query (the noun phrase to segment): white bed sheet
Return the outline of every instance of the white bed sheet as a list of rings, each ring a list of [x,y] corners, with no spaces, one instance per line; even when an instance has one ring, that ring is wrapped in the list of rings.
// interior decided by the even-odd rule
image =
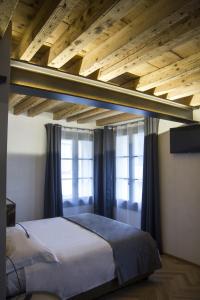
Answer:
[[[24,222],[21,223],[28,231],[42,241],[51,251],[55,253],[61,263],[55,264],[39,263],[25,268],[26,286],[26,291],[49,291],[57,294],[63,299],[67,299],[73,296],[84,292],[112,280],[115,276],[115,268],[112,249],[107,242],[93,233],[73,223],[62,218],[54,218],[48,219],[34,221]]]

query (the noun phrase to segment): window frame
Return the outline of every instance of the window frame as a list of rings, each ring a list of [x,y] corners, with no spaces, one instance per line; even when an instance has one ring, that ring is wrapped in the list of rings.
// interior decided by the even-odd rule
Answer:
[[[62,161],[71,160],[72,162],[72,178],[64,178],[64,180],[61,172],[61,177],[62,181],[65,180],[72,180],[72,198],[65,198],[62,193],[63,204],[65,202],[69,203],[69,206],[72,206],[79,205],[79,201],[82,200],[84,201],[80,195],[79,197],[79,180],[82,179],[87,179],[92,181],[92,194],[87,196],[89,200],[91,198],[90,197],[94,198],[94,191],[93,187],[94,181],[94,168],[93,170],[94,162],[94,143],[93,134],[91,134],[91,138],[88,138],[88,133],[83,132],[79,131],[77,132],[78,136],[78,138],[74,138],[75,131],[71,131],[73,132],[68,131],[67,133],[67,137],[62,137],[61,142],[61,148],[62,146],[62,140],[71,140],[72,142],[72,157],[70,158],[65,158],[61,156],[61,171],[62,169]],[[79,158],[79,141],[82,141],[92,141],[92,154],[91,158]],[[84,161],[82,160],[88,161],[92,161],[92,177],[79,177],[79,161]],[[82,203],[82,205],[87,203]]]
[[[128,133],[126,129],[122,130],[122,136],[124,135],[128,137],[128,155],[118,155],[117,157],[117,147],[116,150],[115,161],[117,162],[118,157],[119,158],[124,158],[128,159],[128,178],[122,177],[123,176],[118,177],[116,171],[115,177],[115,181],[120,180],[127,180],[128,184],[128,200],[119,198],[117,198],[117,193],[115,197],[116,199],[116,204],[118,207],[118,201],[120,201],[120,206],[123,208],[127,208],[132,209],[138,211],[139,209],[138,204],[141,204],[141,201],[136,201],[136,199],[134,199],[134,182],[138,181],[143,182],[143,175],[141,179],[134,178],[133,169],[134,160],[137,158],[144,158],[144,150],[143,148],[143,153],[139,155],[134,155],[133,152],[133,147],[132,138],[137,132],[136,130]],[[116,148],[117,146],[117,142],[115,142]],[[115,189],[115,194],[117,191],[115,187]],[[116,141],[117,139],[117,133],[116,135]]]

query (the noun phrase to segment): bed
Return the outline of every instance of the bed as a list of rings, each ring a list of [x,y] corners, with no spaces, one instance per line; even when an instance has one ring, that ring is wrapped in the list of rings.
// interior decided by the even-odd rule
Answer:
[[[22,222],[15,227],[7,229],[7,236],[8,244],[17,244],[16,247],[12,245],[7,261],[7,296],[12,297],[23,292],[46,291],[56,294],[63,300],[70,299],[92,299],[114,289],[145,278],[155,270],[161,267],[159,254],[154,241],[149,234],[143,232],[128,225],[106,218],[92,214],[81,214],[67,218],[52,218],[26,222]],[[17,276],[10,257],[16,265]],[[12,255],[13,247],[15,253]],[[15,236],[20,235],[20,238]],[[26,243],[31,244],[26,246]]]

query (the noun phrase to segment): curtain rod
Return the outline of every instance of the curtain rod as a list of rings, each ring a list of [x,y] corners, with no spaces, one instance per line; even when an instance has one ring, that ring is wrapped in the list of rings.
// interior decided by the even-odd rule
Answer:
[[[74,130],[72,129],[84,131],[89,131],[93,132],[95,130],[91,129],[81,128],[77,127],[73,127],[65,126],[62,125],[60,126],[66,129],[70,129]]]
[[[82,128],[74,127],[64,126],[60,124],[52,123],[48,123],[44,125],[46,125],[51,124],[49,125],[54,125],[62,127],[66,129],[73,129],[78,130],[89,131],[93,132],[93,130],[91,129]]]
[[[125,123],[116,125],[109,125],[106,127],[115,128],[121,126],[129,125],[130,124],[131,125],[140,121],[144,121],[144,118],[138,118],[137,120]]]
[[[74,130],[88,131],[93,132],[94,130],[95,129],[103,129],[101,128],[100,128],[89,129],[76,127],[64,126],[60,124],[56,124],[48,123],[44,125],[48,125],[48,124],[60,126],[66,129],[72,129],[70,130],[76,129]],[[129,124],[131,125],[137,122],[144,120],[144,118],[140,118],[134,121],[129,122],[122,124],[116,125],[112,125],[104,126],[103,128],[106,127],[111,128],[115,128],[120,126],[124,126]]]

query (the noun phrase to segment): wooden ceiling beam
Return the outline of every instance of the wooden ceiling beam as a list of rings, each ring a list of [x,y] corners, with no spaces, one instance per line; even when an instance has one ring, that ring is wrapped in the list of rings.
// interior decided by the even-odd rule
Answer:
[[[136,88],[139,91],[145,91],[169,82],[180,78],[183,74],[186,76],[198,71],[200,71],[200,54],[199,52],[189,57],[183,59],[177,62],[144,76],[140,77]]]
[[[137,0],[113,0],[107,1],[98,0],[94,1],[89,1],[89,5],[87,10],[85,11],[84,15],[81,15],[71,29],[66,31],[62,35],[51,48],[49,58],[48,65],[56,68],[60,68],[74,56],[78,54],[82,49],[92,41],[98,37],[102,32],[107,30],[116,21],[117,21],[128,13],[129,9],[133,8],[133,5],[139,1]]]
[[[28,116],[32,117],[36,116],[53,108],[60,104],[62,102],[55,100],[45,100],[45,101],[29,109],[27,113],[28,115]]]
[[[45,99],[32,96],[32,97],[27,96],[23,101],[14,106],[14,114],[17,115],[21,114],[25,112],[36,105],[40,104],[41,102],[45,101]]]
[[[107,111],[96,114],[89,117],[85,117],[77,120],[78,125],[79,124],[83,124],[99,120],[99,119],[103,119],[109,117],[115,116],[121,114],[121,112],[119,111],[109,110],[111,111]]]
[[[157,96],[160,96],[170,92],[177,88],[181,87],[182,86],[186,86],[191,84],[192,83],[200,80],[200,71],[196,71],[198,72],[194,72],[194,73],[187,76],[184,75],[184,74],[178,79],[176,79],[168,83],[164,84],[161,85],[155,88],[153,94]]]
[[[21,101],[25,98],[27,97],[27,96],[19,94],[11,94],[9,98],[9,109],[11,109]]]
[[[92,107],[90,108],[86,111],[79,113],[67,118],[68,123],[69,122],[74,121],[76,121],[82,118],[87,118],[99,113],[101,113],[107,111],[106,109],[98,108],[94,108]]]
[[[4,35],[12,18],[12,17],[17,6],[19,0],[1,0],[0,3],[0,37],[1,39]]]
[[[53,114],[53,119],[56,120],[66,119],[68,117],[72,115],[80,112],[87,109],[87,106],[83,105],[75,104],[69,104],[69,107],[58,111]]]
[[[195,107],[196,106],[200,106],[200,93],[197,94],[192,96],[191,100],[189,105]]]
[[[200,92],[200,81],[198,82],[192,83],[188,86],[183,86],[176,89],[167,94],[167,99],[171,100],[175,100],[180,98],[187,97],[189,96]]]
[[[114,63],[111,62],[110,65],[107,65],[100,70],[98,77],[99,80],[107,81],[126,72],[130,72],[141,65],[145,62],[150,61],[155,58],[162,55],[168,51],[183,44],[189,40],[200,40],[200,15],[195,15],[196,10],[192,16],[186,16],[180,22],[180,18],[177,17],[177,22],[173,25],[166,23],[168,27],[167,29],[163,30],[160,34],[156,34],[156,30],[153,35],[149,29],[149,36],[144,37],[145,33],[141,34],[141,43],[136,43],[133,47],[134,50],[130,51],[126,57]],[[184,16],[177,13],[176,12],[173,16],[177,15],[180,16]],[[139,49],[136,51],[137,47]],[[159,22],[163,23],[164,21]],[[161,23],[160,26],[161,29]],[[133,52],[133,54],[130,53]]]
[[[136,119],[141,118],[141,116],[132,114],[122,113],[121,114],[110,117],[104,118],[96,121],[96,125],[99,126],[103,126],[110,125],[118,123],[132,120]]]
[[[16,51],[15,56],[19,59],[23,60],[30,61],[35,54],[45,42],[48,38],[51,33],[52,33],[62,20],[68,11],[70,11],[72,7],[76,4],[78,0],[57,0],[51,1],[45,0],[42,5],[36,16],[30,24],[24,34],[23,38]]]
[[[114,64],[120,61],[125,58],[128,54],[130,52],[134,53],[143,48],[146,44],[149,39],[151,39],[180,20],[184,18],[189,7],[179,9],[179,12],[173,12],[187,1],[173,1],[161,0],[152,2],[150,0],[144,9],[143,13],[124,28],[91,52],[84,57],[80,71],[80,75],[86,76],[91,72],[110,64]],[[104,75],[100,72],[99,79],[107,81]],[[116,75],[111,78],[117,77]],[[173,14],[169,16],[172,12]]]

